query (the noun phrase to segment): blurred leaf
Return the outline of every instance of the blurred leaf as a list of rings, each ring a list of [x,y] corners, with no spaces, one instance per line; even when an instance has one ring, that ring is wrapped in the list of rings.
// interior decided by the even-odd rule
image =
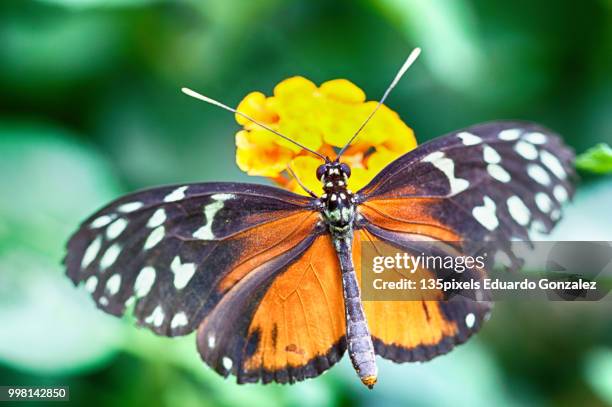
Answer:
[[[49,8],[41,7],[25,11],[15,11],[0,15],[0,58],[3,62],[3,68],[0,72],[0,77],[6,86],[28,91],[39,97],[51,90],[75,84],[99,75],[114,65],[126,40],[121,36],[124,28],[119,21],[101,13],[89,13],[83,14],[64,12],[50,12]]]
[[[469,342],[457,347],[447,355],[440,356],[426,363],[413,363],[397,364],[381,358],[376,359],[379,369],[379,380],[373,392],[362,386],[349,362],[345,359],[339,368],[345,376],[344,392],[354,394],[355,399],[363,405],[383,405],[398,406],[405,405],[428,406],[490,406],[493,399],[496,406],[509,406],[514,404],[510,401],[510,394],[506,393],[504,380],[497,366],[488,351],[477,338],[472,338]],[[486,323],[483,329],[487,329]]]
[[[119,194],[120,189],[110,169],[99,155],[73,141],[75,136],[67,131],[46,125],[38,124],[0,124],[0,185],[4,195],[12,199],[0,199],[0,216],[4,219],[8,233],[13,240],[23,247],[28,247],[45,254],[59,262],[63,256],[65,243],[69,235],[86,216],[106,202]]]
[[[340,373],[338,368],[332,368],[330,373],[320,378],[297,383],[292,386],[273,384],[264,385],[260,384],[238,385],[234,376],[225,378],[219,375],[203,362],[197,351],[195,336],[192,334],[186,337],[169,339],[157,336],[145,329],[134,328],[129,330],[129,334],[123,343],[125,351],[135,355],[152,363],[164,363],[166,369],[173,367],[189,372],[200,383],[204,384],[208,399],[215,399],[218,404],[229,406],[244,405],[254,406],[287,405],[317,406],[334,404],[334,392],[329,380]],[[172,392],[167,396],[173,399],[180,396]]]
[[[374,6],[379,8],[388,16],[390,20],[396,22],[399,27],[414,44],[423,48],[423,53],[422,57],[437,78],[447,86],[454,89],[464,89],[472,86],[481,81],[484,61],[478,46],[475,31],[475,22],[470,3],[464,0],[449,2],[442,0],[384,0],[372,2]]]
[[[127,7],[144,6],[164,1],[162,0],[38,0],[39,2],[60,5],[69,8],[77,9],[94,8],[98,7],[102,8],[121,7]]]
[[[262,387],[257,385],[238,385],[232,375],[226,379],[216,373],[205,364],[197,352],[195,338],[193,334],[186,337],[169,339],[157,336],[145,329],[136,329],[135,327],[129,330],[129,336],[124,343],[124,350],[154,363],[161,363],[166,364],[167,368],[172,367],[187,371],[203,383],[208,385],[211,397],[216,399],[223,405],[231,406],[236,405],[263,406],[278,405],[281,399],[281,386],[266,386],[266,391],[262,391]]]
[[[535,240],[546,241],[608,241],[611,239],[612,223],[612,217],[603,215],[608,213],[609,203],[612,202],[612,179],[608,178],[604,178],[596,182],[581,186],[577,191],[573,201],[564,206],[563,211],[563,218],[549,236],[540,234],[535,237]]]
[[[2,335],[0,335],[0,361],[21,370],[25,370],[38,374],[76,373],[108,361],[121,343],[122,332],[120,322],[96,310],[90,298],[84,291],[76,289],[63,274],[59,264],[32,251],[13,247],[4,247],[0,259],[0,321],[2,321]]]
[[[82,291],[75,289],[63,273],[62,259],[66,240],[85,214],[117,194],[119,189],[110,176],[110,172],[100,157],[70,140],[72,136],[64,131],[50,126],[23,124],[0,124],[0,188],[10,199],[0,200],[0,217],[3,221],[0,230],[0,320],[3,324],[0,339],[0,360],[17,368],[38,373],[66,373],[80,370],[106,361],[118,348],[122,335],[121,324],[96,310],[90,298]]]
[[[585,362],[584,371],[587,381],[598,396],[602,398],[608,405],[612,405],[612,352],[608,349],[597,349],[592,351],[588,354]]]
[[[580,155],[576,157],[576,167],[581,170],[599,174],[603,174],[612,173],[612,149],[607,143],[600,143]]]

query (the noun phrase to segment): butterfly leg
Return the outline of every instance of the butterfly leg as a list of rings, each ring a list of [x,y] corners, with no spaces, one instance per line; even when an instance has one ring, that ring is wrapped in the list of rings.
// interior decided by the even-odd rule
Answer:
[[[352,364],[363,383],[371,389],[377,381],[377,369],[373,344],[360,296],[360,291],[356,276],[352,258],[352,231],[351,234],[343,237],[339,236],[334,236],[334,244],[341,266],[343,288],[344,294],[346,325],[346,335],[349,354]]]

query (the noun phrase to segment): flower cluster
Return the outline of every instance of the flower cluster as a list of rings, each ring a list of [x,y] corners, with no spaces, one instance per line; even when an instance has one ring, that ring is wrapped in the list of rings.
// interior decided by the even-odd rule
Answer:
[[[307,147],[333,159],[336,155],[336,151],[346,143],[376,106],[376,102],[366,100],[366,94],[358,87],[346,79],[331,80],[317,87],[314,83],[303,77],[297,76],[281,81],[274,89],[273,96],[268,97],[260,92],[252,92],[241,101],[237,110],[263,123]],[[236,134],[236,160],[240,169],[251,175],[268,177],[278,184],[297,193],[306,194],[292,176],[286,170],[290,166],[302,183],[317,194],[322,193],[320,182],[316,178],[316,169],[321,163],[321,159],[236,114],[236,120],[244,128]],[[363,187],[383,168],[392,161],[415,147],[416,143],[413,131],[399,118],[398,114],[383,105],[340,159],[350,165],[352,172],[348,187],[355,192]]]

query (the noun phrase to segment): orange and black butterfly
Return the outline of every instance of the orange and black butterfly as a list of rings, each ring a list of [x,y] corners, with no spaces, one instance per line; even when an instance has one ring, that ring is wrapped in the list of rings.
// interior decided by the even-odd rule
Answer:
[[[492,122],[453,132],[418,147],[385,167],[367,186],[354,193],[346,188],[352,170],[337,158],[333,160],[311,151],[323,159],[316,175],[323,185],[324,195],[306,197],[269,186],[235,183],[193,183],[155,188],[120,197],[87,219],[69,241],[66,259],[67,273],[75,284],[83,283],[100,309],[119,317],[134,300],[137,321],[160,335],[177,336],[197,331],[197,346],[203,360],[221,375],[236,375],[238,382],[291,383],[320,375],[337,362],[347,350],[361,381],[371,388],[377,380],[375,354],[395,362],[425,361],[446,353],[478,331],[492,306],[486,297],[477,302],[460,296],[415,301],[361,301],[359,286],[362,242],[383,242],[408,251],[421,241],[493,241],[498,250],[507,251],[512,238],[527,240],[529,228],[536,225],[548,232],[560,218],[560,205],[572,195],[573,154],[554,133],[535,124],[520,122]],[[380,104],[411,62],[410,57],[381,100]],[[421,270],[435,277],[437,270]],[[474,275],[482,277],[484,270],[475,270]]]

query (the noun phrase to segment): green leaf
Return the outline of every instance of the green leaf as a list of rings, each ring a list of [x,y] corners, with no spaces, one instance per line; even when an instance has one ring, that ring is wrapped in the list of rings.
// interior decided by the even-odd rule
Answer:
[[[612,149],[607,143],[600,143],[580,155],[576,159],[576,168],[583,171],[599,174],[605,174],[612,173]]]

